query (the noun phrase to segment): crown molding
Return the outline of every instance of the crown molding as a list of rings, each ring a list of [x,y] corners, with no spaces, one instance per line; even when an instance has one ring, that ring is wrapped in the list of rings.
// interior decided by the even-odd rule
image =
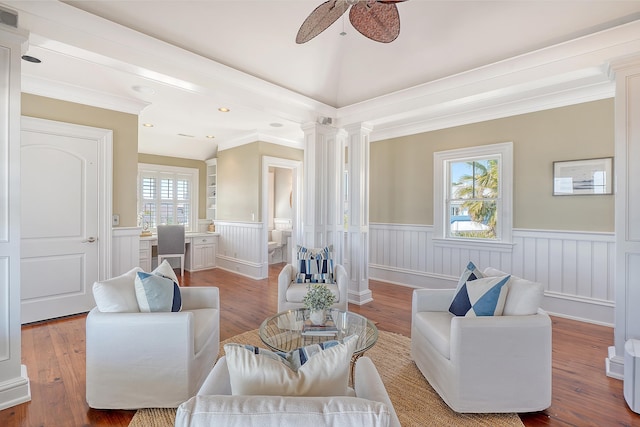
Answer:
[[[82,104],[138,115],[138,114],[151,103],[132,98],[127,98],[114,95],[104,92],[96,91],[81,87],[23,74],[21,91],[27,93]]]
[[[552,94],[547,94],[526,99],[512,100],[471,108],[449,113],[433,114],[429,117],[423,116],[415,120],[408,118],[406,122],[398,121],[374,126],[371,136],[372,142],[428,132],[448,128],[497,119],[508,117],[588,102],[600,100],[614,97],[615,87],[614,82],[606,82],[589,87],[563,91]]]
[[[304,149],[304,145],[302,140],[294,140],[280,137],[264,133],[257,132],[253,132],[240,137],[218,144],[218,152],[234,148],[251,143],[258,142],[266,142],[298,149]]]
[[[373,123],[372,141],[487,120],[612,97],[614,91],[609,64],[623,62],[640,51],[640,20],[624,25],[455,75],[342,108],[337,110],[337,125],[342,126],[367,120]]]

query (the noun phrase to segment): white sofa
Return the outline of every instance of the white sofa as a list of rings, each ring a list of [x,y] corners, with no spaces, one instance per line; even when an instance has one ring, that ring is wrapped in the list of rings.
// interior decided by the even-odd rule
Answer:
[[[508,284],[504,315],[481,317],[456,317],[448,311],[455,289],[416,289],[413,294],[412,309],[411,354],[421,372],[446,403],[456,412],[486,413],[529,412],[543,410],[551,405],[551,322],[549,317],[539,306],[543,293],[542,285],[512,276]],[[485,276],[497,276],[505,273],[489,268],[484,271]]]
[[[307,292],[309,283],[296,283],[295,280],[298,273],[297,268],[291,264],[287,264],[280,273],[278,279],[278,312],[304,307],[303,299]],[[348,287],[348,279],[346,271],[343,265],[335,264],[333,274],[335,284],[327,284],[327,287],[332,290],[336,298],[335,302],[331,308],[335,308],[342,311],[348,311],[347,291]]]
[[[86,401],[91,408],[106,409],[132,409],[152,407],[174,408],[195,394],[214,365],[219,349],[219,316],[220,304],[218,287],[181,287],[182,311],[145,313],[135,312],[132,296],[126,292],[122,300],[130,300],[125,304],[120,304],[119,310],[128,304],[130,312],[102,312],[96,307],[89,312],[86,321]],[[97,285],[128,290],[129,283],[133,287],[133,274],[141,269],[135,269],[123,275],[94,285],[94,296]]]
[[[250,426],[261,427],[265,426],[296,427],[303,425],[316,426],[339,426],[400,427],[400,423],[380,377],[372,361],[366,357],[359,358],[356,364],[354,386],[351,396],[321,397],[277,396],[231,396],[231,385],[226,357],[222,357],[216,364],[197,395],[179,406],[175,422],[176,427],[224,426],[229,427]]]

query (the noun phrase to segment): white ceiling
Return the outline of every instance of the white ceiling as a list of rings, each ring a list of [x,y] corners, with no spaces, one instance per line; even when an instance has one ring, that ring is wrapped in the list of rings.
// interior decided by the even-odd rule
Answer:
[[[0,6],[18,11],[20,27],[30,31],[28,54],[42,59],[42,64],[23,63],[23,91],[138,114],[142,123],[152,123],[155,127],[139,129],[139,152],[199,159],[211,158],[220,149],[257,140],[302,147],[303,135],[300,125],[328,116],[339,126],[366,121],[373,125],[373,140],[612,96],[613,88],[608,71],[609,61],[640,52],[640,1],[523,1],[439,1],[411,0],[398,4],[401,24],[400,37],[388,45],[366,39],[351,26],[346,15],[312,41],[298,46],[294,41],[299,25],[322,0],[81,1],[0,1]],[[230,107],[230,113],[217,112],[219,106]]]

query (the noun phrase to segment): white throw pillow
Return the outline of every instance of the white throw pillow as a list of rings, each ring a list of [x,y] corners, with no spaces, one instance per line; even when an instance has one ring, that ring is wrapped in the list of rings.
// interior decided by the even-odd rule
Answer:
[[[537,314],[538,309],[541,305],[544,295],[544,288],[541,283],[529,281],[512,275],[508,283],[508,292],[503,311],[503,315],[530,315]],[[483,272],[487,276],[502,276],[508,274],[504,272],[488,266]]]
[[[530,315],[537,314],[538,309],[541,305],[544,294],[543,284],[512,276],[507,285],[509,289],[505,303],[503,315]]]
[[[177,284],[180,284],[178,279],[173,268],[168,261],[169,260],[164,259],[162,263],[158,267],[152,271],[152,275],[153,274],[168,278],[172,280]]]
[[[502,276],[510,274],[502,271],[492,267],[488,267],[483,270],[484,277],[485,276]]]
[[[93,295],[99,311],[104,312],[140,312],[135,292],[134,283],[137,272],[144,271],[140,268],[136,267],[124,274],[104,281],[98,281],[93,284]]]
[[[229,344],[224,346],[230,378],[232,395],[266,395],[289,396],[343,396],[348,394],[348,378],[351,360],[357,341],[357,336],[353,335],[345,339],[344,343],[336,345],[314,354],[302,365],[296,370],[292,369],[290,364],[264,354],[257,354],[241,345]]]

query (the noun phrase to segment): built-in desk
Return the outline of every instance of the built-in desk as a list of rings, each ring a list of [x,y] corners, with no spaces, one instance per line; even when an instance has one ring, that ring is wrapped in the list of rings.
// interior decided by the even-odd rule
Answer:
[[[185,258],[185,270],[190,271],[195,271],[216,268],[216,260],[217,246],[219,233],[203,232],[195,232],[193,233],[186,233],[185,238],[186,247]],[[157,234],[150,236],[141,236],[139,249],[140,253],[139,259],[140,267],[145,271],[151,271],[157,266],[153,264],[154,256],[154,249],[157,245]]]

